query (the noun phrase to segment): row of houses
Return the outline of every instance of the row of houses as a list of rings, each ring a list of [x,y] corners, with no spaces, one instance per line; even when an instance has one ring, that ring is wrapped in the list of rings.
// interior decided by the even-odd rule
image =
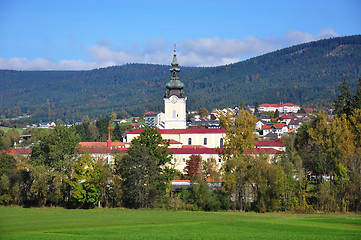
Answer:
[[[270,116],[264,117],[261,116],[256,124],[256,130],[258,130],[259,136],[263,139],[276,139],[281,138],[283,134],[293,133],[297,133],[298,129],[299,129],[303,122],[309,121],[313,119],[306,114],[301,114],[283,114],[282,116],[272,119]]]

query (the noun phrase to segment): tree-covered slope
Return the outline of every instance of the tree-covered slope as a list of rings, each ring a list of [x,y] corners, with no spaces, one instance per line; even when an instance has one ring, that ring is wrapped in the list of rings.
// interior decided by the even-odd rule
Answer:
[[[209,68],[199,68],[181,67],[181,79],[185,84],[185,92],[188,97],[188,109],[223,107],[238,105],[242,100],[249,104],[267,102],[271,103],[284,102],[292,102],[298,104],[331,104],[336,95],[337,86],[345,77],[354,89],[361,75],[361,35],[316,41],[283,49],[244,61],[228,65]],[[87,115],[94,117],[124,110],[132,114],[138,115],[150,110],[163,111],[163,96],[165,92],[165,84],[170,78],[169,66],[145,64],[129,64],[125,65],[87,71],[18,71],[0,70],[0,113],[7,117],[23,113],[31,114],[34,120],[51,120],[62,119],[66,121],[78,120]],[[178,62],[182,63],[181,57]]]

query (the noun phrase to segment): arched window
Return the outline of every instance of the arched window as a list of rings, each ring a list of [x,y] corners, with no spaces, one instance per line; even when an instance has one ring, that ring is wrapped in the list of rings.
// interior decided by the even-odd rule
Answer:
[[[207,145],[207,138],[204,138],[203,145]]]
[[[176,110],[172,110],[172,118],[176,118],[177,117]]]
[[[220,148],[223,148],[224,144],[224,142],[223,138],[220,138]]]
[[[188,145],[192,145],[192,139],[190,138],[188,138]]]

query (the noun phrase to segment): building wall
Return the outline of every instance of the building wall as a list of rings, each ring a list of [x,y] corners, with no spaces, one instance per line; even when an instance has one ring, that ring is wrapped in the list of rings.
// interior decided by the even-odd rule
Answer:
[[[222,147],[220,145],[220,140],[221,138],[224,139],[224,134],[220,133],[198,133],[196,134],[182,134],[181,133],[179,142],[180,142],[184,145],[200,145],[210,148]],[[205,146],[204,142],[204,138],[208,139],[207,140],[207,144]],[[188,144],[189,137],[191,140],[191,144]]]
[[[205,147],[211,148],[222,147],[220,144],[220,139],[224,139],[225,134],[221,133],[189,133],[185,134],[161,134],[162,138],[165,139],[172,139],[178,142],[181,142],[183,146],[190,145],[201,145]],[[128,132],[127,137],[127,142],[131,142],[133,138],[137,137],[140,135],[138,134],[129,134]],[[204,138],[208,139],[207,140],[207,145],[204,145]],[[191,138],[192,140],[191,144],[188,144],[188,139]]]
[[[187,98],[177,98],[179,97],[173,95],[169,98],[164,98],[165,110],[165,116],[164,123],[165,129],[186,129],[186,102]]]
[[[172,160],[171,162],[175,169],[178,170],[184,174],[185,174],[186,161],[189,159],[192,154],[173,154]],[[215,160],[215,163],[218,170],[220,170],[222,163],[221,159],[218,154],[200,154],[202,158],[202,162],[205,161],[209,162],[212,158]]]

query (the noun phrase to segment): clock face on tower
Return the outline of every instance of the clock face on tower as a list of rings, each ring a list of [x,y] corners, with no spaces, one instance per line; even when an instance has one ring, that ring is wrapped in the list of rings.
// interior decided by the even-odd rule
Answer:
[[[177,97],[176,96],[172,96],[170,97],[171,103],[175,104],[177,101]]]

